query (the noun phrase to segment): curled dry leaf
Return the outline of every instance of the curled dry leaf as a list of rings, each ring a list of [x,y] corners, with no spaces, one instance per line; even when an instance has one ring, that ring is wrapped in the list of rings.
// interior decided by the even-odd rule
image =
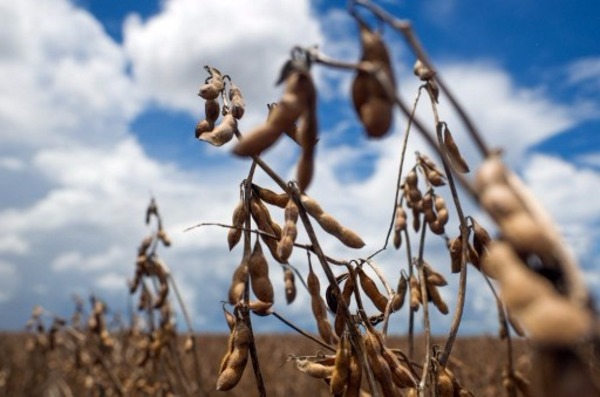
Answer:
[[[252,252],[248,261],[248,270],[250,277],[251,287],[254,294],[260,301],[273,304],[274,299],[274,292],[272,284],[269,278],[269,271],[268,264],[261,247],[259,240],[257,238]]]
[[[444,136],[443,143],[449,158],[450,163],[455,170],[460,173],[469,173],[470,169],[464,158],[462,156],[459,149],[454,140],[450,131],[444,123]]]
[[[388,298],[383,295],[378,289],[376,284],[364,271],[360,266],[357,271],[361,288],[377,309],[381,312],[385,312],[388,302]]]
[[[245,110],[245,103],[241,91],[235,84],[231,83],[229,90],[229,97],[230,101],[231,113],[233,117],[239,120],[243,117]]]
[[[223,310],[226,321],[227,324],[231,332],[232,331],[233,331],[235,327],[237,320],[235,316],[230,312],[225,309],[225,305],[223,305]]]

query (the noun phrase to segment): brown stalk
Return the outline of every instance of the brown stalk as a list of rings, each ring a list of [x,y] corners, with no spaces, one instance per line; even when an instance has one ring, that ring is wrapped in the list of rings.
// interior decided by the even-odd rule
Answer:
[[[410,130],[412,123],[417,107],[421,95],[422,85],[418,90],[417,94],[415,98],[411,112],[409,116],[406,128],[404,134],[401,153],[395,192],[394,205],[391,219],[386,236],[384,244],[382,249],[386,249],[389,242],[389,239],[394,226],[396,207],[398,205],[400,196],[401,182],[403,167],[406,155],[406,150],[408,145],[408,141]]]
[[[462,318],[466,296],[467,266],[466,259],[468,256],[468,229],[465,218],[456,187],[452,170],[449,164],[449,155],[443,142],[442,133],[442,127],[443,123],[440,121],[435,98],[430,88],[427,90],[429,95],[436,126],[437,138],[440,150],[440,156],[442,160],[444,171],[446,175],[460,224],[460,230],[462,238],[462,255],[458,294],[456,308],[450,330],[442,352],[439,358],[439,364],[444,368],[450,354],[460,326]]]
[[[414,357],[414,311],[409,309],[408,337],[408,341],[409,357],[412,360]],[[413,268],[411,263],[412,259],[412,253],[410,241],[410,236],[407,229],[404,229],[404,234],[408,263],[409,279],[413,274]]]
[[[505,308],[493,285],[487,276],[483,273],[481,273],[486,282],[490,289],[496,301],[500,325],[506,332],[505,336],[507,345],[507,370],[510,377],[514,374],[514,365],[512,340],[510,327],[507,320],[506,315]],[[509,397],[517,397],[515,388],[513,388],[506,391],[509,393]]]
[[[258,391],[259,397],[266,397],[266,390],[260,367],[252,325],[251,318],[246,307],[245,309],[241,311],[243,320],[247,325],[250,331],[250,338],[249,351]],[[253,161],[246,179],[243,186],[244,192],[244,197],[246,208],[246,214],[244,237],[244,244],[243,253],[244,257],[249,257],[251,248],[251,235],[250,231],[251,225],[251,214],[249,206],[252,182],[256,167],[256,162]],[[244,301],[247,305],[249,301],[249,277],[246,281],[244,293]],[[236,131],[236,136],[237,134],[239,139],[239,131]]]
[[[425,349],[425,359],[422,372],[421,380],[418,387],[419,391],[421,397],[425,396],[425,391],[428,386],[427,382],[431,358],[431,338],[430,321],[428,307],[428,296],[426,278],[424,270],[423,261],[424,250],[427,227],[423,224],[420,237],[418,258],[413,262],[413,266],[416,266],[418,270],[422,300],[424,328],[426,344]]]

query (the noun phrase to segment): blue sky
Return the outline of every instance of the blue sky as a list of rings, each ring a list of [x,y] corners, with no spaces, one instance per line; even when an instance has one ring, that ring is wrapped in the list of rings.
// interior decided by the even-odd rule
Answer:
[[[136,245],[148,231],[142,223],[143,212],[151,193],[157,198],[174,244],[162,252],[180,285],[199,331],[225,331],[219,308],[240,252],[227,253],[224,230],[208,229],[182,233],[185,228],[201,221],[227,222],[237,201],[237,186],[246,173],[249,162],[229,156],[230,146],[215,149],[194,140],[193,126],[203,115],[203,104],[195,93],[205,77],[202,65],[211,64],[229,73],[244,92],[249,109],[239,127],[246,131],[264,119],[267,103],[277,100],[281,91],[273,83],[292,46],[318,44],[325,53],[350,61],[359,56],[354,23],[338,3],[321,1],[229,2],[183,0],[110,2],[103,0],[24,0],[0,4],[0,70],[5,77],[0,83],[0,225],[0,328],[21,329],[35,303],[67,316],[73,308],[71,294],[102,296],[116,312],[126,307],[125,279],[132,276]],[[584,269],[591,289],[600,287],[599,236],[600,202],[594,200],[600,181],[600,56],[598,49],[600,6],[592,1],[516,1],[490,2],[435,0],[379,3],[395,15],[410,19],[438,69],[462,100],[491,145],[505,148],[507,161],[516,168],[554,216]],[[387,225],[400,142],[405,120],[397,116],[393,133],[382,141],[366,141],[347,96],[351,74],[316,67],[315,74],[319,89],[321,139],[317,160],[317,175],[310,192],[330,212],[361,232],[368,248],[355,254],[322,236],[327,251],[338,257],[366,256],[380,245]],[[464,332],[495,332],[494,304],[479,275],[471,274]],[[383,29],[396,61],[400,95],[411,101],[418,85],[411,73],[413,58],[395,31]],[[283,141],[265,157],[287,179],[294,175],[295,148]],[[285,307],[281,293],[275,308],[309,329],[313,326],[304,292],[295,305]],[[461,127],[442,97],[439,109],[474,165],[480,160],[461,132]],[[438,241],[431,244],[429,262],[447,273],[449,262]],[[392,279],[397,272],[399,253],[387,252],[377,262]],[[260,330],[281,330],[276,320],[257,321]],[[434,317],[438,332],[446,331],[450,318]],[[281,273],[275,265],[271,271],[278,291],[282,293]],[[444,293],[452,308],[454,277]],[[402,313],[393,329],[402,333],[404,318]],[[411,144],[411,150],[423,150],[417,137]],[[429,114],[426,106],[419,111],[426,120]],[[263,174],[257,180],[272,187]],[[302,269],[302,254],[295,258]],[[479,214],[471,204],[468,211]]]

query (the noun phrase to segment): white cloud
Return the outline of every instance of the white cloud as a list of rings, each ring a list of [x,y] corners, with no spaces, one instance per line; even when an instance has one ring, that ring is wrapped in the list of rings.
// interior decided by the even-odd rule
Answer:
[[[580,59],[568,65],[567,74],[568,81],[573,84],[590,83],[593,87],[600,88],[600,57],[590,57],[586,58]]]
[[[0,74],[6,77],[0,80],[0,142],[8,147],[15,146],[22,150],[28,147],[63,145],[74,140],[94,143],[98,145],[110,143],[115,138],[123,135],[125,123],[139,109],[134,87],[125,72],[126,64],[122,49],[105,34],[99,22],[87,13],[76,8],[66,0],[41,0],[3,3],[1,12],[6,23],[1,24],[0,31],[7,44],[0,48]]]
[[[149,97],[163,106],[185,110],[195,115],[203,114],[202,102],[197,96],[198,89],[208,75],[202,68],[207,64],[217,67],[225,73],[230,74],[245,96],[250,118],[258,114],[263,118],[266,104],[272,102],[278,95],[279,90],[273,87],[283,62],[289,57],[290,49],[296,45],[311,45],[322,41],[319,27],[312,15],[309,2],[289,0],[276,2],[246,2],[242,0],[199,3],[193,0],[174,0],[165,3],[161,13],[143,22],[134,14],[125,22],[124,35],[125,48],[132,61],[134,75],[138,83]]]
[[[110,272],[104,274],[100,276],[95,280],[95,284],[100,288],[105,291],[118,292],[122,293],[126,291],[127,285],[127,280],[124,274],[120,274],[115,272]]]

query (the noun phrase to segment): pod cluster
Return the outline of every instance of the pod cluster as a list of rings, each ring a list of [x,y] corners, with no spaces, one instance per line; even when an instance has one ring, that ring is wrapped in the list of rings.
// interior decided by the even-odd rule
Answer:
[[[195,135],[197,139],[207,142],[215,146],[221,146],[230,141],[237,131],[237,121],[243,117],[245,109],[245,105],[241,91],[231,80],[228,75],[224,75],[217,69],[207,65],[205,68],[209,75],[197,94],[205,100],[205,118],[197,123],[195,130]],[[230,81],[227,96],[226,94],[227,88],[226,80]],[[219,99],[223,101],[222,111]],[[221,113],[223,117],[219,120]]]

